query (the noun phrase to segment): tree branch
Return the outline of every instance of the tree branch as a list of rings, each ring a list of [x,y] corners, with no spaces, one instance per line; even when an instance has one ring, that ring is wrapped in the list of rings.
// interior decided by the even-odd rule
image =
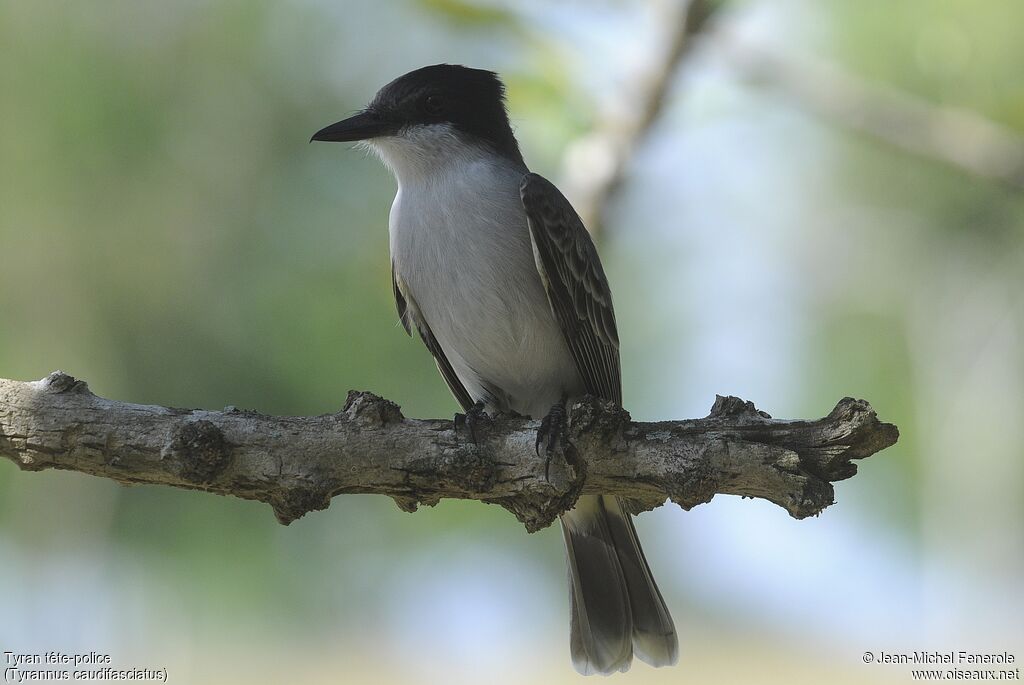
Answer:
[[[953,167],[970,174],[997,181],[1018,192],[1024,189],[1024,136],[1011,128],[988,119],[979,112],[933,103],[907,92],[866,80],[836,65],[820,60],[798,60],[764,46],[758,46],[739,39],[725,31],[718,31],[713,46],[737,71],[740,76],[752,84],[770,87],[784,94],[795,104],[827,121],[867,135],[908,153]]]
[[[666,31],[660,50],[652,59],[647,71],[634,76],[632,92],[624,94],[627,100],[637,104],[631,110],[602,118],[593,130],[570,145],[563,160],[564,172],[562,182],[578,213],[591,234],[596,237],[602,234],[607,208],[622,183],[636,150],[640,147],[663,112],[674,80],[700,34],[704,31],[722,4],[713,0],[681,0],[663,8],[664,17],[662,23]]]
[[[506,416],[483,420],[475,429],[476,445],[450,420],[405,419],[396,404],[366,392],[351,391],[341,412],[311,417],[275,417],[228,407],[223,411],[179,409],[111,401],[92,394],[85,383],[58,371],[35,383],[0,379],[0,453],[24,470],[65,469],[107,478],[126,484],[169,485],[267,502],[285,525],[310,511],[326,508],[333,496],[345,493],[389,494],[406,512],[447,497],[501,504],[533,531],[548,525],[584,492],[625,497],[635,512],[657,507],[668,497],[686,510],[720,493],[762,498],[778,504],[798,519],[816,514],[833,502],[833,482],[856,474],[854,459],[864,458],[897,442],[897,427],[879,421],[867,401],[844,398],[828,416],[815,421],[776,420],[736,397],[718,397],[708,418],[650,423],[631,422],[627,412],[596,398],[585,398],[570,408],[569,448],[547,462],[534,451],[536,420]]]

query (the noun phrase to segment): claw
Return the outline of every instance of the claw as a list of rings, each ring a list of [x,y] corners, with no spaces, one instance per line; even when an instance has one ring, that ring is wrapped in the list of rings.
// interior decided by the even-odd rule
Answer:
[[[540,447],[544,443],[545,451],[545,479],[549,480],[550,466],[552,455],[561,452],[568,441],[567,433],[566,406],[567,397],[563,396],[561,400],[551,407],[548,414],[544,417],[538,430],[535,445],[535,451],[540,457]]]
[[[460,422],[468,429],[470,441],[476,446],[477,440],[476,429],[482,420],[489,418],[484,409],[484,402],[478,401],[464,414],[456,414],[454,422],[456,435],[458,432]]]

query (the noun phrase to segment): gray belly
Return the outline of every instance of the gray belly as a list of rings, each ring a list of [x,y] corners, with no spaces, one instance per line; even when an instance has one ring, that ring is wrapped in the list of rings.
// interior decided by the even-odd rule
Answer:
[[[445,203],[437,203],[435,186],[430,197],[414,190],[401,189],[392,209],[391,226],[392,257],[397,275],[407,293],[411,313],[426,323],[473,400],[484,402],[489,411],[511,410],[534,417],[542,417],[563,394],[582,394],[584,386],[551,310],[535,265],[527,222],[518,194],[518,182],[492,185],[486,202],[465,186],[455,187]],[[493,193],[496,186],[505,192]],[[430,209],[444,206],[443,212]]]

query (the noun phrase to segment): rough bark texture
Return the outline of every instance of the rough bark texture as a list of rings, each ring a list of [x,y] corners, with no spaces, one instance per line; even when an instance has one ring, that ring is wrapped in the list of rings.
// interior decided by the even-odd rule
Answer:
[[[548,525],[583,492],[620,495],[638,512],[658,506],[668,497],[686,510],[720,493],[762,498],[780,505],[797,519],[816,514],[833,502],[833,482],[856,474],[855,461],[894,444],[899,434],[895,425],[880,422],[867,401],[844,398],[827,417],[813,421],[773,419],[737,397],[718,397],[707,418],[649,423],[631,422],[627,412],[599,399],[585,398],[569,409],[569,447],[548,459],[535,453],[536,420],[503,416],[481,420],[475,427],[476,444],[450,420],[405,419],[396,404],[366,392],[352,391],[339,413],[310,417],[277,417],[231,408],[221,411],[178,409],[110,401],[92,394],[85,383],[58,371],[41,380],[27,383],[0,379],[0,453],[28,472],[51,468],[77,471],[130,484],[161,484],[268,502],[282,523],[288,523],[310,511],[326,508],[333,496],[345,493],[389,494],[407,512],[449,496],[498,504],[513,512],[531,532]]]

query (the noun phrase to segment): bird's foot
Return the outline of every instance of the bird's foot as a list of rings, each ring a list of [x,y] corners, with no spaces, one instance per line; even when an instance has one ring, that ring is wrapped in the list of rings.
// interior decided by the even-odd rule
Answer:
[[[549,480],[550,467],[552,456],[563,452],[569,443],[568,434],[568,427],[566,411],[566,399],[564,395],[559,402],[552,406],[548,413],[543,419],[537,433],[535,448],[536,454],[540,455],[541,446],[544,445],[545,459],[545,479]]]
[[[477,443],[477,429],[482,423],[490,418],[484,409],[484,402],[478,401],[464,414],[456,414],[454,420],[455,432],[458,433],[460,424],[467,430],[470,440],[475,446]]]

